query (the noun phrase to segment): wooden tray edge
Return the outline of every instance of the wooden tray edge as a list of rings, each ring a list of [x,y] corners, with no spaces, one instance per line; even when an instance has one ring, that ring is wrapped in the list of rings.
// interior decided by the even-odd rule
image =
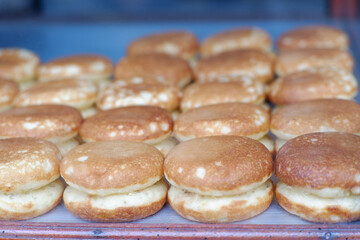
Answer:
[[[291,239],[295,238],[308,239],[318,238],[323,239],[343,238],[352,239],[360,239],[360,225],[326,224],[302,225],[272,225],[228,224],[146,224],[124,223],[47,223],[21,222],[13,222],[8,221],[0,223],[0,238],[16,238],[20,239],[24,238],[41,239],[47,238],[58,239],[87,239],[91,238],[132,239],[211,239],[236,239],[244,237],[251,239],[262,239],[266,238],[279,239]]]

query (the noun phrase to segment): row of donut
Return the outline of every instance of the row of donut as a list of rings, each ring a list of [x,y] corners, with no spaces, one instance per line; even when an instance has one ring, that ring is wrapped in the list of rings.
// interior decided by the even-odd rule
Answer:
[[[272,155],[260,142],[245,137],[220,135],[193,139],[179,144],[165,158],[156,148],[148,144],[130,141],[102,141],[83,144],[75,148],[63,157],[53,143],[35,138],[13,138],[0,140],[0,193],[0,219],[7,220],[29,219],[44,214],[53,208],[63,199],[66,207],[71,213],[85,220],[104,222],[118,222],[131,221],[147,217],[160,211],[167,200],[175,211],[184,218],[194,221],[215,223],[240,221],[258,215],[267,209],[273,200],[274,188],[270,179],[274,169]],[[280,149],[275,160],[275,172],[280,181],[276,185],[275,191],[277,202],[287,211],[309,221],[318,222],[348,222],[360,219],[359,197],[360,189],[360,137],[349,133],[327,132],[305,134],[290,140]],[[68,185],[64,191],[65,186],[59,178],[60,174]],[[164,174],[171,187],[168,192],[168,185],[163,179]]]
[[[185,32],[162,33],[141,38],[130,44],[127,57],[120,60],[115,69],[115,81],[100,93],[97,100],[97,108],[103,110],[130,105],[156,105],[172,111],[180,107],[184,110],[204,105],[226,102],[242,102],[263,103],[267,89],[260,83],[271,81],[274,76],[274,55],[257,50],[268,38],[267,33],[255,28],[233,30],[215,35],[206,40],[203,45],[210,41],[216,46],[231,46],[231,48],[216,47],[225,51],[198,61],[193,71],[186,61],[169,55],[177,55],[164,51],[176,46],[181,50],[175,52],[181,53],[197,44],[191,43],[195,38],[192,34]],[[296,45],[299,50],[282,51],[275,61],[276,74],[280,77],[269,86],[268,98],[275,104],[285,104],[317,98],[342,98],[351,99],[357,94],[357,82],[352,73],[354,63],[350,54],[344,49],[348,45],[336,46],[327,43],[332,39],[347,39],[346,34],[336,29],[323,27],[306,27],[291,31],[280,38],[279,43],[290,39],[303,37],[302,44]],[[16,107],[38,104],[67,104],[81,109],[85,117],[95,113],[96,89],[92,82],[98,82],[102,87],[108,84],[113,72],[112,62],[105,57],[94,55],[76,55],[56,59],[42,65],[38,71],[39,59],[35,54],[23,49],[2,49],[0,53],[0,78],[20,82],[21,88],[28,88],[36,78],[41,82],[68,79],[62,82],[39,83],[22,93],[15,102]],[[8,93],[0,103],[2,107],[10,106],[17,92],[16,86],[4,87],[4,94]],[[194,78],[196,82],[184,90],[181,103],[180,91]],[[87,80],[75,83],[75,79]],[[143,49],[141,53],[132,49]],[[335,38],[335,32],[340,36]],[[258,40],[262,35],[264,40]],[[234,44],[227,44],[228,40]]]
[[[95,114],[97,110],[105,110],[132,105],[152,105],[161,107],[174,112],[179,106],[182,111],[206,105],[229,102],[248,102],[258,104],[264,103],[266,94],[265,87],[258,81],[244,77],[233,79],[229,82],[217,82],[195,83],[185,88],[182,93],[179,88],[169,86],[165,84],[144,82],[140,76],[147,74],[154,76],[152,71],[158,71],[157,78],[168,79],[181,82],[184,86],[191,81],[191,69],[183,65],[188,71],[178,71],[176,66],[171,67],[171,61],[166,60],[168,56],[158,55],[144,55],[131,58],[137,61],[132,63],[130,58],[123,59],[119,65],[124,73],[129,75],[132,80],[137,80],[136,84],[127,84],[122,80],[115,81],[103,89],[99,94],[95,84],[87,80],[67,79],[67,80],[38,83],[19,93],[16,82],[5,80],[0,80],[0,90],[1,94],[0,105],[2,112],[13,105],[17,107],[24,106],[46,104],[63,104],[75,107],[82,111],[83,116],[87,117]],[[345,70],[330,66],[315,68],[311,68],[316,64],[311,64],[309,69],[287,75],[273,82],[268,95],[271,101],[277,104],[287,104],[311,99],[324,98],[339,98],[352,99],[357,95],[357,82],[353,75]],[[234,58],[231,62],[233,66],[241,66]],[[159,59],[164,59],[162,68]],[[222,63],[228,66],[230,62],[223,61]],[[216,67],[224,67],[220,62]],[[132,73],[131,66],[137,70]],[[222,75],[231,74],[230,70]],[[180,59],[172,59],[176,62]],[[338,63],[344,63],[340,59]],[[213,65],[212,69],[217,68]],[[94,106],[95,101],[97,109]]]
[[[317,99],[291,104],[276,108],[271,114],[261,106],[249,103],[231,103],[217,104],[195,108],[179,114],[174,122],[170,113],[164,109],[153,106],[133,106],[117,108],[100,112],[90,118],[83,120],[78,110],[72,107],[63,105],[45,105],[14,108],[0,114],[0,138],[27,137],[41,138],[55,143],[63,154],[69,151],[76,146],[84,142],[119,140],[139,141],[155,145],[165,156],[180,141],[185,141],[193,138],[218,135],[231,135],[244,136],[260,141],[273,153],[279,149],[286,141],[300,135],[313,132],[324,132],[331,131],[346,132],[356,134],[360,133],[360,105],[354,101],[337,99]],[[272,139],[267,135],[270,130],[277,138],[275,146]]]

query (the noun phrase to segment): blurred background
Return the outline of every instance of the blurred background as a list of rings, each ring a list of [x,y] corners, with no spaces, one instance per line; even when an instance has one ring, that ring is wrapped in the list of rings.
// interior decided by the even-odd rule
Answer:
[[[269,32],[275,41],[284,32],[295,27],[314,24],[326,24],[341,28],[349,34],[354,51],[360,51],[360,41],[359,0],[216,0],[0,0],[0,47],[23,47],[34,51],[40,55],[43,62],[60,56],[77,53],[96,53],[108,56],[115,62],[125,54],[125,49],[132,40],[147,34],[172,30],[188,30],[194,32],[201,41],[210,35],[231,28],[249,26],[256,26],[264,29]]]
[[[27,18],[34,18],[64,20],[147,20],[202,20],[214,19],[265,18],[279,19],[284,18],[311,18],[315,19],[326,18],[355,18],[359,17],[359,9],[360,5],[358,0],[251,0],[74,0],[0,0],[0,15],[2,19]]]

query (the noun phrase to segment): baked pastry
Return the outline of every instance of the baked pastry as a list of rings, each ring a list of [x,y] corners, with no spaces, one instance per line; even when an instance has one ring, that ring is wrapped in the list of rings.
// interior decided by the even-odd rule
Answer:
[[[273,163],[272,156],[268,150],[259,142],[249,138],[236,136],[212,136],[189,140],[181,143],[174,148],[165,159],[164,168],[166,178],[171,185],[168,194],[168,200],[173,209],[183,217],[193,221],[218,223],[223,222],[232,222],[247,219],[259,214],[268,208],[273,198],[273,186],[270,178],[273,172]]]
[[[33,106],[14,108],[0,114],[0,138],[5,138],[28,137],[43,139],[50,141],[56,144],[62,154],[64,154],[74,147],[78,145],[79,143],[76,137],[78,133],[82,119],[80,112],[76,109],[68,106],[58,105],[42,105],[38,106]]]
[[[14,104],[15,106],[20,107],[35,105],[53,104],[66,105],[74,107],[80,110],[84,118],[85,117],[90,117],[84,113],[90,113],[92,108],[93,115],[97,112],[94,106],[97,96],[97,88],[96,84],[86,80],[66,79],[68,80],[46,82],[42,83],[38,83],[26,90],[20,93],[17,98]]]
[[[320,99],[318,100],[312,100],[286,105],[278,108],[274,110],[271,118],[270,131],[277,137],[276,144],[276,148],[277,150],[288,140],[303,134],[317,132],[346,132],[356,134],[360,134],[360,105],[357,103],[349,100],[331,99]]]
[[[194,69],[195,81],[200,83],[207,82],[224,82],[235,81],[239,78],[253,78],[262,82],[268,82],[273,79],[274,71],[272,58],[262,51],[256,50],[235,50],[233,51],[226,52],[203,59],[199,60]]]
[[[238,28],[229,30],[215,34],[205,39],[201,45],[201,56],[205,58],[214,55],[224,52],[242,49],[255,49],[260,50],[266,52],[271,52],[272,48],[272,43],[270,35],[262,29],[254,27],[250,27],[246,28]]]
[[[187,110],[203,106],[222,103],[241,102],[247,103],[262,104],[265,99],[265,91],[264,87],[262,83],[256,80],[248,79],[248,81],[225,82],[225,83],[218,82],[196,83],[190,85],[184,90],[183,95],[181,102],[181,107],[182,111],[187,111]]]
[[[61,155],[58,149],[53,143],[43,140],[31,138],[12,138],[0,140],[0,210],[0,220],[21,220],[33,218],[43,214],[51,210],[60,202],[64,188],[63,184],[59,178],[60,174],[59,165],[61,159]]]
[[[296,28],[289,31],[285,33],[279,38],[277,43],[277,47],[279,51],[284,51],[298,49],[314,49],[318,48],[323,49],[338,49],[343,50],[349,48],[349,40],[347,34],[341,30],[333,27],[327,26],[306,26],[304,27]]]
[[[350,53],[346,51],[339,50],[333,49],[306,49],[304,50],[297,50],[289,51],[279,54],[276,61],[276,74],[279,76],[283,76],[292,73],[304,70],[311,68],[322,67],[333,67],[343,69],[349,72],[353,72],[354,61]]]
[[[103,56],[92,54],[80,54],[76,55],[71,55],[63,57],[57,58],[42,65],[39,70],[39,81],[43,82],[47,81],[51,81],[67,79],[69,78],[74,79],[86,80],[98,83],[108,80],[112,75],[113,68],[112,63],[108,58]]]
[[[188,63],[180,58],[157,53],[148,54],[138,54],[134,56],[129,56],[122,59],[117,63],[115,70],[115,81],[120,82],[124,85],[141,84],[162,84],[182,88],[186,86],[192,79],[192,72]]]
[[[145,106],[143,105],[157,106],[165,109],[169,111],[174,111],[179,107],[180,103],[180,92],[179,88],[165,85],[161,84],[136,84],[123,86],[121,82],[117,81],[109,85],[100,92],[96,103],[97,107],[101,110],[107,110],[120,107],[132,106],[136,105]]]
[[[262,107],[254,104],[246,103],[225,103],[223,104],[217,104],[205,106],[189,110],[180,114],[174,124],[174,136],[180,141],[184,141],[195,138],[218,135],[228,135],[245,136],[257,140],[261,142],[263,137],[265,137],[269,130],[270,120],[270,114]],[[273,146],[270,150],[273,150]]]
[[[10,80],[0,79],[0,113],[5,111],[12,107],[13,106],[13,102],[19,92],[19,85],[15,82]]]
[[[276,186],[276,198],[281,207],[290,213],[312,222],[330,223],[354,221],[360,219],[360,205],[358,204],[360,200],[360,137],[349,133],[332,133],[326,132],[324,133],[314,133],[306,134],[290,140],[281,148],[277,154],[275,161],[275,172],[280,181]]]
[[[122,140],[144,142],[153,145],[161,150],[164,155],[168,153],[170,146],[176,146],[176,141],[172,138],[171,134],[173,127],[173,122],[171,114],[164,109],[152,106],[132,106],[128,107],[117,108],[100,112],[94,116],[85,120],[81,126],[79,133],[82,139],[86,142],[118,140]]]
[[[25,89],[33,83],[37,76],[38,69],[40,64],[40,60],[38,56],[33,52],[29,50],[25,49],[17,48],[4,48],[0,50],[0,78],[13,81],[19,83],[21,89]]]
[[[137,55],[145,53],[159,53],[166,54],[172,56],[179,57],[188,61],[193,61],[196,57],[199,50],[199,46],[198,41],[195,35],[189,32],[185,31],[171,31],[161,33],[153,34],[141,37],[135,40],[128,46],[127,53],[128,56]]]
[[[65,190],[63,199],[66,207],[70,212],[81,218],[88,220],[102,222],[118,222],[131,221],[149,216],[154,214],[160,210],[166,201],[167,191],[167,185],[165,181],[161,180],[163,176],[163,163],[164,159],[161,153],[157,149],[150,145],[144,143],[124,141],[102,141],[98,142],[86,143],[77,147],[68,153],[61,162],[61,175],[69,185]]]
[[[269,99],[272,103],[280,105],[315,99],[331,98],[352,99],[357,95],[358,89],[357,81],[352,74],[342,69],[331,67],[322,67],[318,68],[312,68],[289,74],[275,80],[270,86],[268,95]]]

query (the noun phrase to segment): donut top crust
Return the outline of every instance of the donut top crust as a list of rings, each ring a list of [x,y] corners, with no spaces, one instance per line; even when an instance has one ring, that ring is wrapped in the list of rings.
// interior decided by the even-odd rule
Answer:
[[[360,187],[360,136],[347,133],[334,132],[334,133],[327,132],[325,133],[314,133],[306,134],[290,140],[281,148],[277,154],[275,162],[275,173],[278,178],[287,185],[314,189],[331,188],[337,188],[349,190],[353,190]]]
[[[198,137],[218,135],[232,135],[249,136],[249,137],[260,134],[259,139],[269,131],[270,115],[263,107],[254,104],[246,103],[225,103],[223,104],[216,104],[197,108],[186,111],[179,115],[175,122],[174,129],[175,134],[179,134],[185,136]]]
[[[335,99],[320,99],[318,100],[314,100],[301,102],[280,107],[272,113],[270,128],[273,134],[282,139],[290,139],[299,135],[314,132],[329,132],[338,131],[347,132],[355,134],[360,134],[360,105],[354,101]]]
[[[0,114],[0,135],[2,138],[21,137],[31,137],[45,139],[65,138],[70,135],[72,136],[76,134],[79,130],[82,119],[80,111],[72,107],[61,105],[42,105],[40,106],[33,106],[14,108]]]
[[[307,26],[293,29],[285,33],[278,39],[277,46],[280,51],[284,51],[296,49],[312,49],[316,48],[335,49],[347,49],[349,45],[349,40],[347,34],[339,29],[333,27],[325,26]]]
[[[258,50],[233,50],[235,51],[223,52],[223,53],[199,60],[194,70],[195,80],[198,82],[207,82],[220,81],[217,79],[228,79],[230,82],[232,78],[241,77],[241,76],[253,78],[262,82],[266,82],[270,81],[273,77],[273,63],[272,59],[268,54]]]
[[[144,53],[161,53],[169,55],[174,56],[180,57],[184,59],[189,60],[195,56],[199,49],[199,45],[198,41],[196,37],[193,33],[185,31],[170,31],[168,32],[158,33],[145,36],[139,38],[135,40],[128,46],[127,53],[128,56],[141,54]]]
[[[253,27],[246,28],[241,28],[233,29],[218,33],[211,36],[204,40],[201,46],[201,53],[202,57],[207,57],[221,53],[227,51],[242,49],[255,49],[270,52],[272,47],[272,43],[270,35],[262,29]]]
[[[0,139],[0,192],[5,193],[17,193],[39,188],[49,183],[59,177],[60,173],[59,169],[59,165],[61,158],[60,152],[53,143],[43,140],[31,138],[12,138],[8,139]]]
[[[4,48],[0,50],[0,78],[13,81],[20,82],[24,82],[33,80],[36,76],[40,64],[40,60],[38,56],[33,52],[29,50],[25,49],[17,48]]]
[[[80,135],[86,142],[93,141],[121,140],[142,141],[147,141],[162,138],[170,134],[173,127],[173,123],[171,115],[167,110],[158,107],[150,106],[131,106],[129,107],[123,107],[101,112],[85,120],[80,129]]]
[[[126,84],[158,83],[173,86],[184,87],[182,86],[190,81],[192,76],[192,72],[188,63],[182,59],[158,53],[151,53],[147,54],[143,53],[138,55],[128,56],[120,60],[117,64],[115,70],[115,80],[120,81]]]
[[[83,80],[68,79],[66,80],[45,82],[36,84],[28,89],[20,93],[16,100],[15,105],[18,106],[41,105],[42,104],[62,104],[67,105],[71,104],[75,105],[82,102],[86,101],[90,102],[90,105],[94,103],[96,99],[97,95],[97,88],[95,84],[89,81]]]
[[[167,156],[164,165],[164,169],[167,179],[181,187],[195,188],[203,192],[216,191],[230,191],[243,186],[248,186],[268,178],[272,175],[273,167],[273,161],[270,153],[263,144],[257,141],[249,138],[236,136],[213,136],[194,139],[183,142],[173,148]]]
[[[343,69],[349,72],[352,72],[354,67],[354,62],[353,58],[349,52],[341,50],[333,49],[305,49],[303,50],[294,50],[281,53],[277,57],[275,69],[276,69],[276,73],[280,76],[304,70],[311,68],[320,67],[333,67]]]
[[[119,107],[124,107],[134,105],[146,105],[157,106],[165,109],[171,111],[177,109],[180,103],[180,89],[176,87],[169,86],[161,84],[135,84],[124,86],[119,82],[115,82],[110,84],[104,89],[100,92],[97,101],[97,107],[102,110],[106,110]]]
[[[263,102],[265,98],[265,92],[263,84],[261,82],[253,80],[248,81],[242,81],[222,83],[217,82],[201,83],[195,83],[189,86],[184,90],[183,97],[181,103],[181,109],[186,110],[207,105],[223,103],[234,102],[245,102],[259,104]]]
[[[270,85],[269,94],[268,94],[270,101],[276,104],[286,104],[315,99],[330,98],[339,98],[350,99],[354,97],[358,90],[358,86],[357,81],[352,74],[342,69],[331,67],[321,67],[319,68],[313,68],[289,74],[276,80]]]
[[[93,190],[120,189],[130,187],[136,185],[142,185],[147,184],[150,180],[155,182],[163,177],[163,163],[164,159],[162,154],[154,147],[144,143],[125,141],[101,141],[99,142],[86,143],[78,146],[70,151],[64,158],[61,163],[61,174],[66,182],[74,184],[83,188]]]
[[[93,54],[79,54],[77,55],[71,55],[58,58],[55,59],[43,64],[39,70],[39,81],[60,80],[70,78],[84,79],[88,76],[99,76],[110,77],[114,68],[110,59],[104,56]]]

